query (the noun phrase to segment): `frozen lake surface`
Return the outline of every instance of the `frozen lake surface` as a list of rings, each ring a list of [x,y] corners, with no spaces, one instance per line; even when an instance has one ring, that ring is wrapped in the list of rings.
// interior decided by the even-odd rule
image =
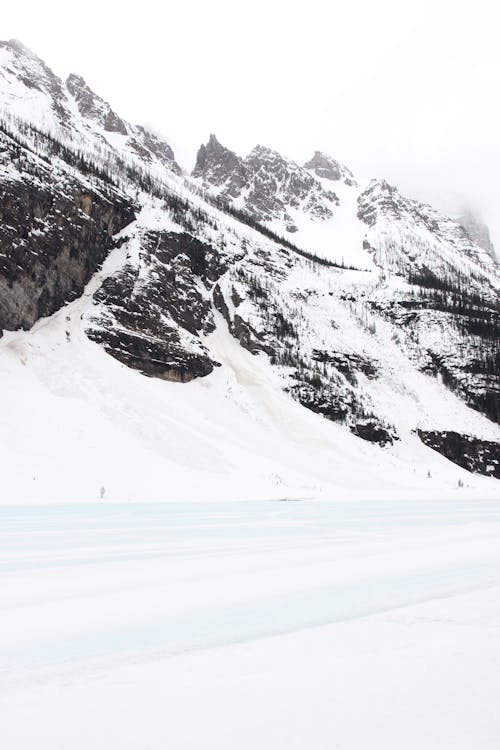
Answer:
[[[271,676],[288,706],[288,671],[301,651],[323,655],[309,678],[334,689],[340,659],[351,653],[351,664],[358,660],[365,644],[378,635],[369,654],[385,654],[389,673],[400,631],[389,633],[395,618],[424,606],[424,620],[451,623],[442,642],[453,643],[454,633],[460,635],[459,653],[473,653],[495,629],[500,644],[500,621],[495,621],[500,588],[500,501],[284,502],[261,503],[111,504],[0,507],[0,697],[8,716],[9,749],[30,746],[28,725],[38,727],[39,748],[101,746],[95,735],[82,740],[78,728],[90,700],[119,701],[116,685],[134,685],[136,692],[125,699],[140,704],[151,691],[180,689],[176,713],[209,705],[213,674],[248,657],[248,649],[256,649],[252,663],[275,664]],[[195,747],[200,738],[157,711],[147,744],[130,747],[158,747],[174,732],[176,747]],[[331,726],[318,707],[314,748],[329,747],[342,725]],[[250,666],[234,667],[219,686],[219,698],[226,700],[242,687],[234,685],[236,669],[239,682]],[[115,736],[102,718],[102,747],[129,747],[130,727]],[[411,634],[419,649],[414,667],[431,654],[433,639],[416,627]],[[251,706],[266,680],[257,670],[242,696]],[[48,720],[57,700],[73,718],[72,729]],[[483,707],[500,695],[499,684],[480,673],[488,699],[475,695]],[[362,677],[365,687],[375,680],[381,693],[396,689],[371,671]],[[309,748],[306,738],[294,745],[289,735],[268,746]],[[248,736],[248,746],[267,747],[264,738],[240,727]],[[466,626],[460,621],[474,605],[478,618]],[[344,645],[333,670],[327,666],[340,642]],[[190,673],[197,673],[196,686],[185,685],[187,661]],[[352,676],[348,668],[341,696],[345,702]],[[462,728],[462,736],[486,749],[490,735],[485,735],[483,746]],[[493,716],[482,731],[497,731],[498,722]],[[224,738],[215,732],[213,739],[221,749],[226,747]],[[486,665],[499,656],[499,649],[484,656]],[[153,711],[154,700],[151,696],[141,711]],[[276,730],[270,714],[267,729],[270,737]],[[359,747],[348,739],[340,747]],[[309,658],[300,673],[312,668]]]
[[[111,656],[168,655],[205,647],[238,642],[348,619],[500,583],[500,503],[490,502],[428,502],[273,503],[61,506],[0,508],[0,591],[1,625],[0,660],[5,671]]]

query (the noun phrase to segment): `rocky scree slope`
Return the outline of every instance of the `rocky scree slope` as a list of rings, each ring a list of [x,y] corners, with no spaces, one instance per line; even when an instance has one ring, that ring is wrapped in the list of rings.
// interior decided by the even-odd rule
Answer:
[[[17,43],[0,44],[0,98],[17,116],[5,116],[0,129],[1,211],[0,248],[1,328],[26,328],[78,296],[106,257],[114,260],[82,316],[87,336],[125,365],[153,377],[182,382],[209,375],[220,363],[209,339],[217,325],[226,325],[234,338],[251,353],[266,358],[282,388],[298,403],[388,451],[415,432],[424,444],[462,465],[456,435],[468,442],[466,469],[499,477],[499,449],[498,312],[498,268],[490,254],[474,243],[462,226],[403,196],[382,180],[362,184],[341,164],[319,152],[303,168],[261,146],[243,160],[211,138],[200,150],[192,178],[182,177],[169,145],[121,119],[75,75],[64,85],[41,61]],[[358,270],[316,254],[297,225],[300,217],[331,230],[334,245],[336,221],[341,212],[364,236],[356,235],[357,251],[366,257],[366,269]],[[41,113],[43,128],[33,124],[33,113]]]

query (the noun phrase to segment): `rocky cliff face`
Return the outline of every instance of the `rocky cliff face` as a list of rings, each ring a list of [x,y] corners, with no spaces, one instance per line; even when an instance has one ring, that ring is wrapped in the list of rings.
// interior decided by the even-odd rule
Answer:
[[[123,363],[148,375],[179,382],[186,382],[196,377],[208,375],[218,363],[212,358],[200,335],[211,333],[215,327],[209,291],[212,282],[218,278],[222,269],[222,260],[212,247],[185,233],[159,232],[136,229],[133,238],[127,242],[139,248],[135,258],[127,253],[127,260],[120,270],[106,278],[94,298],[95,306],[88,317],[85,333],[94,341],[103,345],[106,351]]]
[[[16,143],[10,135],[0,130],[0,275],[0,329],[30,328],[38,319],[51,314],[65,303],[81,295],[84,287],[117,242],[112,237],[135,217],[132,201],[100,180],[91,186],[87,180],[47,162]]]
[[[462,435],[453,431],[424,431],[420,430],[418,434],[424,444],[443,455],[450,460],[469,471],[482,474],[500,479],[500,455],[498,443],[478,439],[468,435]]]
[[[0,126],[0,329],[26,328],[81,295],[90,278],[93,284],[81,316],[84,334],[122,364],[148,376],[180,383],[208,376],[225,363],[211,337],[223,326],[238,344],[267,365],[277,386],[298,404],[386,451],[403,451],[416,434],[424,444],[470,470],[494,477],[500,432],[494,423],[500,421],[498,265],[466,228],[428,207],[405,197],[383,180],[359,184],[348,169],[319,151],[303,167],[260,145],[243,160],[212,137],[199,151],[193,177],[183,183],[185,198],[178,197],[178,168],[169,145],[154,134],[125,122],[76,75],[63,84],[32,54],[11,43],[0,45],[0,99],[12,101],[19,116],[29,98],[25,92],[37,89],[37,104],[52,123],[51,135],[14,118]],[[337,246],[346,263],[338,263]]]
[[[248,176],[243,160],[232,151],[226,148],[219,143],[216,136],[212,134],[206,145],[201,145],[197,155],[195,167],[192,174],[193,178],[201,178],[204,185],[222,189],[224,195],[232,199],[236,199],[247,184]]]

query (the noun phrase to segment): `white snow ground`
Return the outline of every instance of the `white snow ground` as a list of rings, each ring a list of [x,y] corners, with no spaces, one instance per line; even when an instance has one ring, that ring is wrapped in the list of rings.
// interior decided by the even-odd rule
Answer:
[[[363,246],[363,240],[368,236],[368,226],[358,218],[358,198],[368,181],[362,181],[362,186],[349,186],[341,182],[332,182],[313,175],[326,191],[334,190],[340,202],[334,209],[332,219],[316,220],[305,211],[288,207],[287,211],[297,228],[297,233],[292,235],[291,240],[304,249],[330,261],[369,270],[375,270],[373,258]],[[289,237],[285,224],[277,221],[267,223],[280,236]]]
[[[500,731],[500,506],[498,501],[414,501],[131,504],[0,506],[0,718],[2,746],[14,750],[81,750],[232,749],[397,750],[497,750]]]

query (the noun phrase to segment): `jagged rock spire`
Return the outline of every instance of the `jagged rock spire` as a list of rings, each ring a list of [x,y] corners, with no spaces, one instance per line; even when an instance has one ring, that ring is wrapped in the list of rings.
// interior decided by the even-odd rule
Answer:
[[[81,76],[76,74],[71,74],[66,81],[66,85],[68,90],[75,100],[82,116],[93,120],[103,127],[107,132],[117,132],[128,136],[128,130],[124,121],[111,109],[110,105],[92,91],[92,90]]]
[[[304,168],[313,172],[318,177],[335,181],[341,180],[350,185],[355,184],[354,177],[351,171],[346,167],[328,155],[320,151],[315,151],[314,156],[309,161],[304,164]]]

